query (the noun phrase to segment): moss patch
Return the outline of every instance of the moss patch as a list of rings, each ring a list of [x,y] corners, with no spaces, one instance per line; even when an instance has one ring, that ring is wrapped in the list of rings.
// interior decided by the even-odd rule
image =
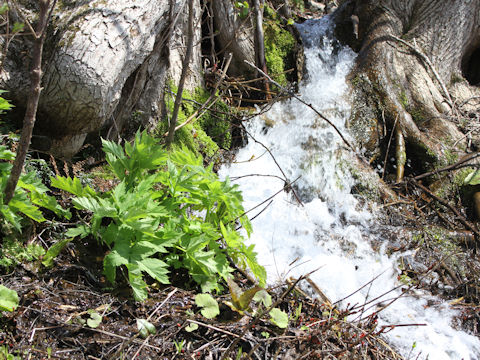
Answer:
[[[183,145],[196,153],[204,156],[207,160],[212,158],[218,153],[219,149],[229,149],[232,143],[232,136],[229,115],[229,108],[223,101],[217,101],[213,106],[198,119],[190,123],[178,130],[175,134],[175,142],[174,146],[179,146]],[[182,96],[183,100],[179,110],[177,124],[179,125],[186,121],[209,97],[210,93],[202,88],[197,88],[193,93],[184,90]],[[168,113],[172,114],[175,100],[175,95],[171,94],[167,94],[165,98],[165,102]],[[157,128],[157,134],[163,134],[168,130],[167,121],[161,121]],[[169,83],[172,92],[176,94],[177,88]]]
[[[282,85],[287,85],[288,81],[285,71],[295,67],[295,53],[296,39],[291,33],[280,25],[276,13],[267,7],[265,7],[264,14],[264,36],[265,54],[266,62],[269,73],[270,76]]]

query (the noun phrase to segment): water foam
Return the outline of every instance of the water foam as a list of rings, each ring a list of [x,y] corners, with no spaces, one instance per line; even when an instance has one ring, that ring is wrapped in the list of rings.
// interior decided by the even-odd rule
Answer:
[[[372,249],[371,243],[374,218],[371,213],[361,207],[350,191],[355,182],[343,165],[347,160],[339,149],[343,144],[336,132],[307,107],[292,99],[275,105],[269,112],[252,120],[247,127],[254,139],[239,151],[234,162],[220,170],[220,176],[228,176],[241,186],[246,210],[254,207],[284,187],[283,175],[264,146],[268,147],[288,179],[295,182],[295,186],[304,203],[303,207],[298,204],[291,192],[280,192],[273,201],[253,222],[254,232],[250,241],[256,245],[260,263],[266,267],[270,283],[289,276],[297,277],[320,267],[311,277],[333,301],[344,298],[380,274],[372,284],[350,297],[345,301],[361,304],[377,297],[376,303],[386,303],[402,294],[400,288],[382,296],[385,292],[398,286],[396,258]],[[480,341],[475,337],[454,329],[451,324],[455,312],[444,305],[430,306],[432,296],[421,291],[414,294],[405,294],[381,313],[379,321],[385,324],[428,324],[420,327],[399,327],[387,334],[389,340],[405,355],[438,360],[449,359],[480,359]],[[310,21],[298,26],[304,38],[308,78],[300,85],[300,96],[328,116],[345,136],[349,136],[344,124],[349,115],[348,89],[345,79],[355,59],[355,52],[341,46],[329,35],[331,24],[325,19]]]

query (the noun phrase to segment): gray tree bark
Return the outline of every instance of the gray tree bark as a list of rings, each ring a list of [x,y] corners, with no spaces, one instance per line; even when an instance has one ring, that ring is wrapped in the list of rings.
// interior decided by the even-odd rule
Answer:
[[[397,120],[406,145],[407,156],[424,168],[443,159],[448,151],[457,151],[460,144],[466,151],[464,137],[454,123],[459,104],[480,93],[478,86],[472,86],[468,81],[475,83],[478,79],[480,39],[480,2],[467,0],[357,0],[345,2],[335,15],[338,36],[360,52],[355,67],[351,73],[350,80],[354,89],[354,110],[352,114],[350,125],[360,144],[367,149],[367,154],[374,157],[376,151],[387,136],[385,129],[391,129]],[[357,35],[351,18],[358,20]]]
[[[165,82],[169,78],[177,84],[181,71],[181,58],[185,52],[184,39],[188,16],[182,0],[174,0],[174,22],[169,21],[170,3],[163,0],[96,0],[86,3],[80,1],[62,2],[54,16],[52,26],[47,38],[45,47],[43,89],[39,104],[35,136],[43,141],[36,144],[40,149],[61,157],[70,157],[80,149],[87,134],[98,131],[105,126],[109,126],[111,138],[115,138],[129,119],[133,111],[139,110],[142,122],[154,125],[161,117]],[[24,43],[11,44],[0,75],[0,88],[8,90],[17,108],[26,105],[25,99],[28,92],[28,75],[24,65],[29,63],[29,40],[22,37]],[[195,43],[192,70],[188,75],[185,87],[192,88],[201,81],[200,28],[200,0],[194,0],[195,10]]]

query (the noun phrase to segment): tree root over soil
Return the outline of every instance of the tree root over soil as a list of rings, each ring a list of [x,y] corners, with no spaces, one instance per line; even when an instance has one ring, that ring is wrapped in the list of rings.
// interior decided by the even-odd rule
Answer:
[[[285,330],[272,325],[267,315],[258,320],[249,315],[241,316],[222,305],[221,300],[229,296],[216,296],[221,306],[221,315],[215,320],[204,319],[200,314],[194,300],[195,293],[173,287],[153,290],[149,299],[143,303],[135,303],[119,294],[105,293],[98,287],[90,285],[90,280],[79,267],[73,267],[67,275],[37,277],[20,269],[4,279],[5,284],[19,293],[21,303],[16,311],[2,318],[0,336],[3,345],[8,346],[9,352],[25,359],[220,359],[234,342],[228,359],[402,359],[380,336],[390,329],[378,326],[374,315],[352,322],[346,321],[349,311],[339,309],[304,296],[292,286],[283,285],[272,291],[273,298],[279,302],[277,306],[289,314],[289,324]],[[144,319],[155,325],[156,333],[143,338],[139,336],[135,319]],[[101,322],[96,326],[88,321],[93,313],[101,315]],[[198,325],[196,330],[189,332],[188,324]]]

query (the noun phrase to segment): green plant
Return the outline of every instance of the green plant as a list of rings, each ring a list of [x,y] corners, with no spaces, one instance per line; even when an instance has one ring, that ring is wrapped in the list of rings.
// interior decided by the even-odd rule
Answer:
[[[192,122],[176,131],[175,136],[177,147],[185,146],[196,153],[205,155],[207,159],[215,156],[220,148],[229,149],[232,142],[229,108],[221,99],[211,106],[202,116],[198,117]],[[193,115],[200,105],[206,102],[210,95],[208,91],[202,88],[198,88],[191,92],[184,89],[182,96],[183,101],[178,113],[178,124],[184,123],[189,117]],[[173,113],[174,102],[175,98],[173,95],[165,97],[165,104],[169,113]],[[160,122],[157,130],[159,134],[164,134],[167,130],[167,121]],[[176,86],[171,82],[167,82],[172,94],[176,94],[178,90]]]
[[[239,14],[240,18],[244,18],[248,16],[249,10],[249,3],[246,1],[235,1],[234,6],[239,10]]]
[[[136,319],[137,327],[139,333],[142,338],[146,338],[150,335],[154,335],[156,333],[156,329],[154,325],[147,320],[143,319]]]
[[[185,344],[185,340],[181,340],[180,342],[174,341],[174,344],[178,354],[180,354],[182,352],[184,344]]]
[[[204,291],[221,290],[218,280],[227,278],[232,270],[227,259],[227,255],[242,267],[248,267],[263,285],[266,275],[264,268],[258,264],[253,245],[246,246],[241,235],[236,231],[237,220],[250,235],[251,227],[249,220],[243,215],[242,197],[240,191],[227,180],[221,182],[210,167],[203,167],[203,160],[185,148],[168,153],[154,138],[145,133],[137,133],[133,144],[126,143],[125,149],[115,143],[103,140],[103,146],[109,166],[119,181],[115,188],[105,193],[97,193],[88,186],[83,186],[78,179],[59,177],[52,179],[52,185],[75,195],[72,201],[76,209],[91,211],[92,215],[89,225],[81,225],[68,231],[67,236],[74,237],[92,236],[108,247],[109,251],[104,260],[104,272],[109,282],[116,283],[118,267],[125,271],[135,299],[141,301],[147,297],[147,285],[143,278],[144,272],[161,283],[169,283],[169,268],[185,268]]]
[[[287,30],[283,28],[274,20],[269,20],[264,23],[265,39],[265,57],[269,75],[279,83],[284,86],[288,85],[288,80],[285,71],[295,67],[295,58],[294,53],[296,41],[293,35]]]
[[[37,260],[45,254],[44,248],[38,244],[32,243],[25,245],[20,241],[18,240],[16,236],[12,234],[4,237],[2,246],[0,249],[0,265],[8,269],[17,264],[24,262],[29,262]]]
[[[7,206],[4,203],[4,191],[6,184],[12,165],[9,161],[13,160],[15,155],[12,151],[8,150],[6,146],[0,144],[0,212],[2,216],[3,225],[8,225],[14,228],[21,233],[21,225],[22,215],[38,222],[46,221],[38,207],[42,207],[52,211],[59,216],[70,218],[70,212],[64,209],[59,205],[54,197],[47,195],[49,189],[39,180],[35,171],[31,171],[24,174],[20,177],[13,197]]]
[[[0,360],[20,360],[21,358],[10,353],[8,346],[0,346]]]
[[[283,311],[277,308],[273,308],[269,313],[270,317],[271,316],[270,320],[273,324],[282,329],[287,327],[288,325],[288,315]]]
[[[212,319],[216,317],[220,312],[218,304],[216,300],[209,294],[197,294],[195,297],[195,301],[196,305],[200,307],[202,316],[203,316],[208,319]]]
[[[2,285],[0,285],[0,311],[8,311],[10,312],[14,311],[17,307],[19,303],[18,295],[17,295],[16,291],[10,289]]]

